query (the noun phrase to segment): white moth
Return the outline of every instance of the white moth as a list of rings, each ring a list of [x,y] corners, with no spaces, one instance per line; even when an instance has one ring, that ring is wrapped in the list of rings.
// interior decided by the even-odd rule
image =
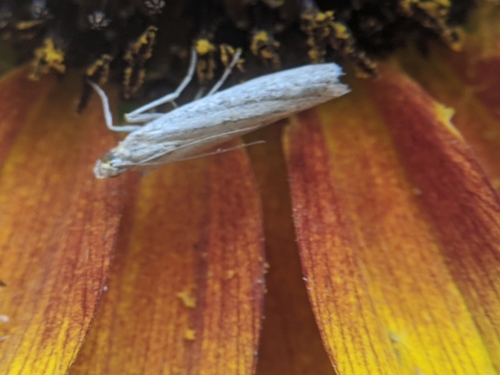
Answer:
[[[126,116],[128,122],[148,122],[142,126],[113,126],[107,99],[103,91],[97,85],[90,83],[102,98],[107,127],[115,131],[132,131],[129,135],[114,148],[105,154],[95,165],[94,174],[99,179],[113,177],[128,170],[148,171],[161,165],[194,157],[206,149],[270,124],[296,113],[350,92],[349,87],[339,82],[339,78],[343,73],[338,65],[331,63],[304,66],[259,77],[211,95],[214,89],[207,96],[177,108],[167,113],[144,113],[144,111],[166,102],[172,102],[189,82],[193,74],[196,55],[193,54],[189,73],[176,92],[138,109]]]

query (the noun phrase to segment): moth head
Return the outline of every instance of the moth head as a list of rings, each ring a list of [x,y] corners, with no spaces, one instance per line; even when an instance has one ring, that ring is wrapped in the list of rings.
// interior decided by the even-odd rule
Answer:
[[[126,170],[122,165],[121,160],[112,150],[104,155],[101,159],[96,162],[94,169],[94,174],[96,178],[100,179],[104,179],[117,176]]]

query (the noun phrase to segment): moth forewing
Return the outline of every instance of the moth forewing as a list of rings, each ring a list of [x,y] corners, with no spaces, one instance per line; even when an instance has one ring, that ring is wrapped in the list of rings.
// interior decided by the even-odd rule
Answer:
[[[259,77],[177,108],[148,123],[139,129],[132,132],[118,145],[97,162],[94,171],[96,178],[106,178],[115,176],[127,170],[151,170],[161,165],[191,157],[211,147],[275,122],[292,114],[315,106],[349,92],[348,86],[339,82],[338,78],[343,74],[341,68],[332,62],[327,64],[308,65]]]

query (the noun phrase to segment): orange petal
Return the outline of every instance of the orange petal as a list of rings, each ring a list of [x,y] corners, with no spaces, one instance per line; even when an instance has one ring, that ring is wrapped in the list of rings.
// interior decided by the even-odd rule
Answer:
[[[264,218],[266,256],[269,268],[266,274],[266,290],[263,329],[260,343],[257,370],[257,375],[294,374],[332,374],[331,364],[322,343],[305,288],[293,224],[290,197],[286,172],[286,167],[281,148],[281,124],[275,124],[249,136],[249,142],[265,139],[265,144],[250,147],[246,150],[250,155],[262,195]]]
[[[489,354],[494,355],[491,345],[486,349],[476,325],[481,315],[470,316],[471,311],[495,314],[500,310],[490,283],[497,273],[483,279],[483,285],[474,284],[481,296],[473,307],[462,284],[475,280],[490,268],[475,262],[469,265],[457,259],[451,268],[451,253],[459,232],[450,227],[451,222],[433,220],[430,213],[444,207],[420,205],[418,198],[434,197],[439,186],[433,183],[446,173],[451,176],[463,162],[455,157],[456,149],[465,147],[459,139],[407,145],[397,138],[398,145],[408,146],[402,153],[403,158],[427,162],[417,185],[413,185],[402,165],[387,126],[396,128],[403,139],[434,139],[428,134],[445,133],[455,137],[450,128],[436,113],[439,107],[421,90],[402,75],[382,68],[383,78],[369,85],[372,99],[358,83],[352,84],[354,93],[298,116],[285,134],[284,143],[290,176],[294,216],[301,256],[311,301],[326,347],[339,374],[476,374],[495,373]],[[464,169],[451,184],[445,183],[449,196],[455,199],[454,212],[458,228],[463,208],[471,198],[475,203],[484,198],[491,198],[492,191],[484,178],[477,180],[478,166],[471,162],[471,168]],[[478,229],[472,229],[470,241],[460,245],[468,252],[493,246],[491,240],[497,238],[498,202],[492,201],[491,221],[484,221],[484,215],[472,210],[469,223],[477,220]],[[458,281],[458,265],[469,280]],[[452,236],[445,243],[435,233]],[[381,118],[372,101],[376,102],[385,118]],[[466,183],[472,194],[462,195]],[[489,236],[488,240],[482,239],[480,234]]]
[[[243,149],[219,155],[166,166],[142,179],[137,200],[129,202],[119,241],[115,267],[109,282],[109,288],[94,327],[70,374],[251,374],[255,368],[257,347],[261,324],[264,287],[263,274],[264,260],[261,209],[256,187],[247,157]]]
[[[2,147],[0,153],[0,247],[1,251],[0,278],[7,286],[1,288],[0,321],[1,338],[0,365],[2,374],[45,374],[64,373],[72,362],[86,334],[102,293],[121,211],[120,180],[101,182],[92,176],[92,166],[97,157],[114,142],[104,125],[99,102],[94,101],[84,115],[78,117],[75,113],[77,94],[73,88],[80,85],[74,81],[58,84],[51,77],[34,84],[26,79],[27,71],[20,70],[7,75],[0,83],[0,143]]]

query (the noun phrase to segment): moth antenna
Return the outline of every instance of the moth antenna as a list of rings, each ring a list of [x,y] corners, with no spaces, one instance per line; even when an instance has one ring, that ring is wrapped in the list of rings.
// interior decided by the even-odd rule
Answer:
[[[264,144],[265,142],[264,140],[261,140],[248,143],[225,149],[219,148],[212,152],[201,154],[195,155],[191,157],[181,158],[183,159],[176,160],[176,162],[197,159],[204,157],[209,156],[215,155],[227,152],[236,150],[241,148],[245,148],[251,146],[259,144]],[[138,166],[152,166],[163,165],[166,163],[156,162],[144,162],[146,163],[124,165],[129,167]],[[149,174],[149,170],[148,172],[142,172],[143,177]]]

